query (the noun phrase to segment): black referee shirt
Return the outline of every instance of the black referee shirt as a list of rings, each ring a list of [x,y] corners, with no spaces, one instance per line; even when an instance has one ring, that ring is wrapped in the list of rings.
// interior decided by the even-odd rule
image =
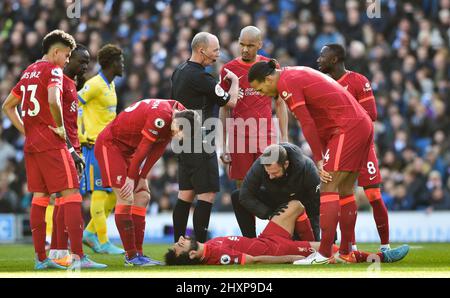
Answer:
[[[211,74],[207,73],[202,65],[198,63],[190,61],[186,61],[178,66],[174,72],[171,79],[172,83],[171,98],[176,100],[183,104],[187,109],[202,110],[202,121],[213,116],[214,105],[216,104],[222,106],[226,105],[230,99],[230,95],[222,89]]]
[[[227,104],[231,97],[216,81],[212,75],[206,72],[204,67],[198,63],[190,61],[186,61],[178,66],[172,75],[171,82],[172,80],[171,98],[176,100],[183,104],[187,109],[191,109],[201,111],[202,123],[207,119],[213,117],[213,113],[215,105],[223,106]],[[211,131],[204,131],[205,135]],[[214,141],[210,145],[215,146]]]

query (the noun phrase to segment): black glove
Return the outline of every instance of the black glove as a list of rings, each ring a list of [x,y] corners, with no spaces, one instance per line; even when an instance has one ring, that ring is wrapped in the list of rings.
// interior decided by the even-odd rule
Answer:
[[[81,177],[83,173],[85,167],[85,163],[82,157],[78,155],[78,154],[74,149],[71,153],[71,155],[75,163],[77,170],[79,176]]]
[[[269,215],[269,220],[270,220],[275,216],[279,215],[285,211],[288,207],[288,202],[281,204],[276,210],[271,213],[271,215]]]

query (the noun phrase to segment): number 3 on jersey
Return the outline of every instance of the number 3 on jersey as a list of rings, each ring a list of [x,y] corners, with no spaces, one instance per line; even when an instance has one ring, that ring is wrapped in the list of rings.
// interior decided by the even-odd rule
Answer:
[[[22,102],[21,106],[22,112],[22,117],[24,117],[26,112],[23,108],[25,99],[26,97],[26,93],[27,91],[31,93],[30,96],[30,100],[33,104],[34,105],[34,109],[32,110],[28,109],[27,114],[32,117],[37,115],[38,114],[40,110],[40,106],[38,101],[35,96],[36,95],[37,85],[33,84],[34,85],[28,85],[26,90],[24,85],[19,86],[22,93]]]

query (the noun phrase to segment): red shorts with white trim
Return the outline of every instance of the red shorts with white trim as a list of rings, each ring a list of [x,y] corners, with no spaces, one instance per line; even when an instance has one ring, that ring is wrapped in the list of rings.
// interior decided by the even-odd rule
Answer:
[[[121,188],[124,184],[127,176],[127,172],[129,165],[130,157],[125,156],[119,148],[112,141],[103,139],[101,133],[96,141],[94,152],[99,166],[102,179],[102,187],[108,187]]]
[[[323,160],[324,170],[328,172],[344,171],[359,172],[367,160],[370,146],[373,139],[373,125],[368,117],[364,117],[358,124],[340,134],[333,136],[328,142],[324,151]]]
[[[373,141],[372,142],[369,151],[367,160],[365,164],[361,169],[358,179],[358,186],[364,187],[382,183],[381,173],[379,169],[378,160],[376,155],[375,148]]]
[[[79,188],[79,183],[78,174],[73,160],[67,148],[51,150],[42,152],[24,152],[26,172],[28,184],[28,188],[30,192],[37,192],[50,194],[63,191],[69,189],[75,189]]]

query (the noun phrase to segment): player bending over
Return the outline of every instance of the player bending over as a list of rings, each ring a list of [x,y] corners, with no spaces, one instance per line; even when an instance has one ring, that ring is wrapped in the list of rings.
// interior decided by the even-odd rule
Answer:
[[[174,100],[146,99],[135,103],[118,115],[98,136],[95,147],[95,156],[99,163],[103,183],[103,187],[111,187],[116,195],[117,201],[115,212],[115,221],[126,253],[125,260],[125,266],[148,266],[162,264],[143,255],[142,246],[144,237],[146,208],[150,200],[150,193],[148,183],[146,178],[154,163],[161,157],[172,138],[182,139],[187,131],[186,120],[193,128],[202,126],[198,123],[194,126],[194,122],[199,120],[198,114],[192,110],[187,110],[178,102]],[[145,162],[141,170],[141,165],[145,158]],[[179,128],[183,124],[183,131]]]

